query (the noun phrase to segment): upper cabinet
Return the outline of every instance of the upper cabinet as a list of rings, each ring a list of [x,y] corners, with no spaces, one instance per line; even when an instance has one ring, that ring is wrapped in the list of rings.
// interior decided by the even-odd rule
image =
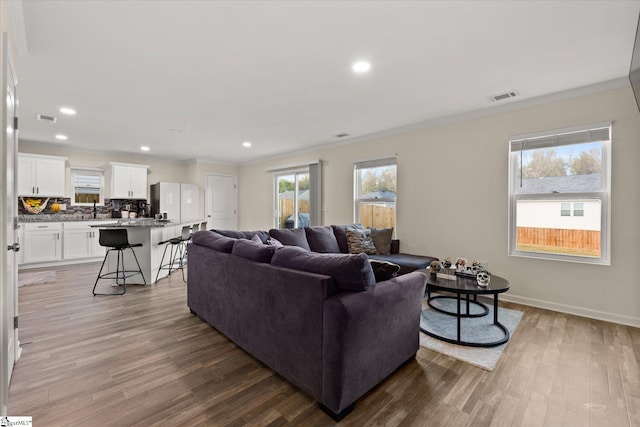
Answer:
[[[110,163],[111,175],[111,199],[147,199],[147,177],[148,165],[141,165],[122,163]]]
[[[65,197],[65,167],[67,158],[63,157],[49,156],[20,153],[18,155],[18,196],[25,196]]]

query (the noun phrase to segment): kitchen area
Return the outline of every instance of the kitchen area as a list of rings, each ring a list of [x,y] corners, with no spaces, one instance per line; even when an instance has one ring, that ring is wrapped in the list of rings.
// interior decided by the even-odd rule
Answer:
[[[70,165],[67,157],[18,152],[18,238],[21,249],[18,253],[19,272],[35,268],[102,261],[106,251],[99,243],[99,229],[104,228],[127,228],[130,243],[143,243],[135,249],[147,283],[153,283],[159,268],[164,247],[160,242],[180,235],[184,225],[202,224],[204,215],[201,206],[201,192],[199,184],[180,182],[158,182],[149,186],[150,165],[109,161],[98,167],[78,167]],[[131,277],[130,284],[143,283],[142,279]],[[165,270],[160,273],[160,279],[169,272]],[[125,258],[125,265],[129,264],[129,260]]]

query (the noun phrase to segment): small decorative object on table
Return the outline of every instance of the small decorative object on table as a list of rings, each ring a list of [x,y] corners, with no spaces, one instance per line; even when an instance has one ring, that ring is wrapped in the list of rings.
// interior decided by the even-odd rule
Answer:
[[[481,270],[483,271],[478,272],[476,278],[477,278],[478,286],[485,287],[489,285],[491,277],[491,273],[490,272],[486,270]]]
[[[456,279],[456,274],[455,276],[456,269],[452,267],[452,260],[449,256],[441,262],[441,268],[436,272],[436,276],[439,278],[454,280]]]
[[[432,261],[430,265],[430,272],[431,274],[435,274],[440,271],[442,267],[439,261]]]

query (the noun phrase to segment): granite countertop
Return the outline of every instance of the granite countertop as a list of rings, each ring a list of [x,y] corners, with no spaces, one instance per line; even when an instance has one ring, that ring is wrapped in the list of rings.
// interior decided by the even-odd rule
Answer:
[[[111,221],[109,220],[117,221],[119,218],[113,218],[108,214],[100,214],[95,219],[89,214],[82,215],[78,214],[33,214],[29,215],[18,215],[18,223],[39,222],[59,222],[82,221]]]
[[[103,228],[118,228],[141,227],[163,227],[176,224],[171,221],[150,219],[114,219],[115,222],[110,223],[106,224],[99,224],[93,225],[90,227]]]

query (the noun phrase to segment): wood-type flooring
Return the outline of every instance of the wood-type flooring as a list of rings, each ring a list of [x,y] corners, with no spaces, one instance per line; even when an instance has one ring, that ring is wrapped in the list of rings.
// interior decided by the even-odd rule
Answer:
[[[335,424],[312,399],[190,313],[186,303],[186,287],[178,273],[151,286],[128,286],[126,295],[93,297],[91,291],[100,264],[91,263],[56,268],[57,282],[19,288],[19,331],[23,352],[14,369],[10,387],[8,415],[33,416],[33,426],[282,426],[329,426]],[[500,302],[525,313],[494,371],[489,372],[421,347],[416,358],[357,401],[355,410],[339,424],[345,426],[640,426],[640,329],[530,307]]]

